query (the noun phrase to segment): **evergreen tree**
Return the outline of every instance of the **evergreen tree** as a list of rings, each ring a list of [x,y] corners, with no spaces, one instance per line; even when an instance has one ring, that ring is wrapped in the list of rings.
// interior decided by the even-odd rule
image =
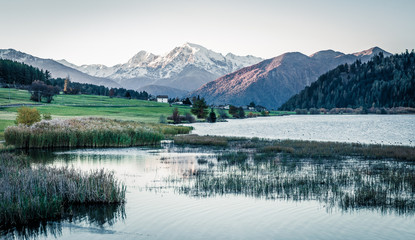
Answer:
[[[217,119],[216,115],[213,108],[211,108],[211,111],[208,118],[208,122],[215,123]]]
[[[208,113],[208,107],[204,99],[205,98],[201,98],[201,100],[198,96],[198,100],[196,100],[193,104],[193,106],[191,110],[191,113],[197,116],[197,118],[202,119],[207,117]]]

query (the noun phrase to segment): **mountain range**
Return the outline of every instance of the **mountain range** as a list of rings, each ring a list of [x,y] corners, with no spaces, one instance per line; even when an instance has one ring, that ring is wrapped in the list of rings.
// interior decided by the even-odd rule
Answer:
[[[62,64],[92,76],[111,79],[126,88],[149,90],[154,94],[153,90],[163,87],[166,95],[168,91],[184,93],[197,89],[204,84],[216,79],[221,76],[251,65],[256,64],[264,59],[252,56],[239,56],[229,53],[225,56],[199,45],[190,43],[186,43],[183,45],[175,48],[165,55],[160,56],[144,51],[140,51],[135,55],[126,63],[117,65],[110,67],[103,65],[86,65],[78,66],[63,60],[57,60]]]
[[[204,97],[206,101],[210,104],[218,105],[222,104],[245,105],[253,102],[271,109],[276,109],[291,97],[315,81],[319,76],[341,64],[347,63],[351,63],[359,59],[363,62],[366,62],[382,51],[385,57],[391,54],[377,47],[375,47],[364,51],[351,54],[346,54],[330,50],[320,51],[309,56],[296,52],[286,53],[277,57],[265,60],[259,63],[239,70],[221,77],[204,85],[189,95]]]
[[[319,76],[341,64],[353,62],[359,60],[366,62],[382,51],[385,57],[391,54],[377,47],[351,54],[346,54],[330,50],[320,51],[308,56],[298,52],[290,52],[267,60],[252,56],[238,56],[231,53],[223,55],[196,44],[186,43],[161,56],[143,51],[138,52],[128,62],[110,67],[98,64],[77,66],[65,60],[56,60],[40,58],[11,49],[0,49],[0,58],[22,62],[51,72],[53,77],[65,77],[69,75],[72,81],[112,87],[120,87],[142,91],[155,95],[169,95],[169,97],[197,96],[204,97],[209,104],[219,105],[223,104],[246,105],[253,102],[271,109],[276,109],[292,96],[296,94],[316,80]]]

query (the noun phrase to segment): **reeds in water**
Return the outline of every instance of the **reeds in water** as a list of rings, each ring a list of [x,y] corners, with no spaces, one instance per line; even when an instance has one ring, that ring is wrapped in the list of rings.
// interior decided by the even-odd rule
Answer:
[[[123,121],[101,118],[82,118],[80,119],[72,119],[64,120],[58,119],[47,121],[42,121],[29,126],[21,125],[8,127],[5,131],[5,139],[7,144],[13,145],[17,148],[70,148],[89,147],[93,148],[104,147],[123,147],[153,145],[157,144],[165,137],[164,134],[171,134],[188,133],[191,128],[179,126],[179,127],[160,124],[147,124],[130,121]]]
[[[27,225],[35,221],[58,219],[69,213],[64,210],[69,206],[75,204],[106,204],[123,203],[125,200],[125,195],[126,187],[116,180],[112,172],[106,172],[103,170],[99,170],[88,172],[81,172],[74,169],[66,168],[56,168],[41,166],[31,167],[26,157],[13,155],[8,153],[1,153],[0,158],[0,218],[1,228],[5,228],[9,226]]]
[[[228,145],[228,141],[226,137],[210,136],[201,136],[194,134],[188,134],[190,135],[186,135],[176,136],[174,138],[174,142],[177,144],[182,145],[186,144],[195,145],[216,146],[226,146]]]

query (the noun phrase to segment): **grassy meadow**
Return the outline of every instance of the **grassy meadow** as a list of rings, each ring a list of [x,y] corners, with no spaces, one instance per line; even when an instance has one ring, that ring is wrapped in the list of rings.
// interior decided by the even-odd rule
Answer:
[[[35,107],[42,113],[50,113],[53,119],[60,118],[65,119],[77,117],[103,117],[113,119],[134,121],[148,123],[158,123],[161,115],[168,116],[172,114],[173,108],[165,103],[159,103],[152,101],[148,101],[132,99],[110,98],[107,96],[85,95],[56,95],[51,104],[43,104]],[[15,104],[37,104],[30,100],[30,94],[25,90],[21,90],[4,88],[0,88],[0,140],[4,140],[4,131],[6,127],[14,125],[18,106],[9,106]],[[178,106],[181,116],[190,111],[190,107],[184,106]],[[9,95],[11,97],[9,102]]]
[[[161,103],[150,101],[132,99],[112,98],[107,96],[87,95],[67,95],[63,94],[55,96],[51,104],[43,103],[37,103],[29,100],[31,96],[27,90],[21,90],[10,88],[0,88],[0,140],[4,140],[4,131],[6,127],[13,126],[16,118],[17,109],[22,104],[28,104],[32,105],[42,113],[50,113],[53,119],[59,118],[64,119],[79,117],[103,117],[112,119],[134,121],[148,123],[158,123],[161,115],[166,117],[171,115],[174,108],[178,107],[180,114],[183,115],[190,112],[190,107],[186,106],[175,105],[171,107],[166,103]],[[269,116],[277,116],[285,114],[292,114],[296,112],[271,111]],[[255,114],[260,115],[260,112],[252,112]],[[251,111],[246,111],[247,115]],[[217,108],[214,112],[218,113]]]

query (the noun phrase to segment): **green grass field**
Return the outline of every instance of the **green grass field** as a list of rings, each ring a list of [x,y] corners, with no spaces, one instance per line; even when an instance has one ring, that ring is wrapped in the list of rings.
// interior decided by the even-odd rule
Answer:
[[[42,113],[50,113],[53,118],[95,117],[102,117],[121,120],[129,120],[148,123],[158,123],[161,115],[166,117],[171,115],[174,107],[178,107],[181,115],[183,115],[190,111],[190,107],[177,105],[171,107],[165,103],[159,103],[152,101],[137,100],[133,99],[111,98],[107,96],[87,95],[66,95],[62,94],[54,97],[54,100],[49,104],[43,102],[38,106],[34,106]],[[9,106],[15,104],[39,104],[30,100],[30,93],[26,90],[19,90],[11,88],[0,88],[0,140],[4,139],[3,134],[6,127],[13,125],[15,120],[18,106]],[[270,116],[276,116],[284,114],[294,114],[290,112],[270,111]],[[246,110],[246,115],[250,112]],[[257,111],[256,114],[261,115]]]
[[[44,103],[40,106],[34,106],[42,113],[48,113],[52,114],[52,118],[94,117],[103,117],[121,120],[130,120],[149,123],[155,123],[159,121],[161,115],[170,116],[174,108],[165,103],[159,103],[151,101],[138,100],[132,99],[110,98],[106,96],[86,95],[59,95],[54,97],[54,101],[49,104]],[[0,140],[4,140],[3,135],[4,129],[8,126],[14,125],[14,121],[16,116],[18,106],[10,107],[4,107],[10,104],[34,104],[35,102],[29,100],[31,95],[25,90],[18,90],[14,89],[0,88]],[[190,112],[190,108],[186,106],[178,106],[181,115]]]

